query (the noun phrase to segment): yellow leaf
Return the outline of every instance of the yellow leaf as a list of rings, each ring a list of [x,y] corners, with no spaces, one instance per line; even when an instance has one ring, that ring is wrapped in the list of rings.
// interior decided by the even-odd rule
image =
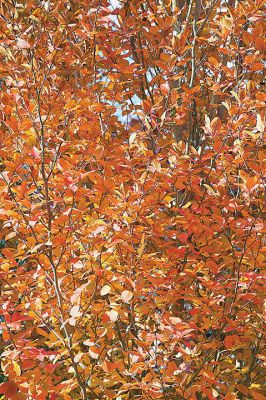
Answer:
[[[252,383],[249,387],[249,389],[258,388],[260,388],[262,386],[259,384]]]
[[[4,55],[3,56],[7,55],[7,50],[2,46],[0,46],[0,55]]]
[[[21,374],[21,369],[18,363],[14,361],[12,362],[14,369],[14,370],[17,376],[20,376]]]
[[[140,259],[143,254],[145,247],[145,233],[143,233],[142,236],[140,245],[138,251],[138,259]]]
[[[36,320],[40,321],[39,320],[39,317],[37,315],[34,311],[30,310],[29,312],[28,310],[28,316],[33,319]]]
[[[207,190],[208,188],[208,191],[216,197],[218,196],[218,192],[217,194],[212,187],[206,184],[203,184],[204,188],[205,186]]]

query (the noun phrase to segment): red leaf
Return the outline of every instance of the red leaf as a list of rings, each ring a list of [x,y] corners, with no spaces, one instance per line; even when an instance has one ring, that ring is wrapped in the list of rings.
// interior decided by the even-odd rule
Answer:
[[[5,382],[1,384],[0,385],[0,393],[5,395],[6,398],[10,399],[16,394],[18,389],[16,384],[12,382]]]

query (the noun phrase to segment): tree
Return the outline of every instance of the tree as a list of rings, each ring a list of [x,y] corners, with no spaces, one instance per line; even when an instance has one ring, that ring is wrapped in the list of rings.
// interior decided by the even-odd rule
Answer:
[[[265,261],[264,192],[265,154],[263,150],[265,99],[264,82],[265,26],[263,22],[263,0],[189,0],[136,0],[115,2],[106,0],[36,0],[20,1],[6,0],[1,2],[1,134],[0,211],[2,248],[1,281],[2,368],[6,381],[0,384],[0,391],[6,399],[164,399],[210,399],[266,399],[264,394],[263,265]]]

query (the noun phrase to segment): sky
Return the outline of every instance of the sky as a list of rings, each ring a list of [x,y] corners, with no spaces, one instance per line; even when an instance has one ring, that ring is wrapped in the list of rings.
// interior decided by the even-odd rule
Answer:
[[[120,5],[119,1],[117,0],[110,0],[111,5],[115,8],[119,7]]]

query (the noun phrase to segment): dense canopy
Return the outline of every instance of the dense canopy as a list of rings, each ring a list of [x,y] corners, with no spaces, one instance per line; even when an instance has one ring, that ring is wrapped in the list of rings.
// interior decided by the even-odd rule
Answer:
[[[257,0],[0,0],[0,261],[2,382],[0,388],[3,399],[22,400],[88,399],[93,400],[183,400],[263,400],[265,379],[263,266],[265,262],[265,100],[265,2]]]

